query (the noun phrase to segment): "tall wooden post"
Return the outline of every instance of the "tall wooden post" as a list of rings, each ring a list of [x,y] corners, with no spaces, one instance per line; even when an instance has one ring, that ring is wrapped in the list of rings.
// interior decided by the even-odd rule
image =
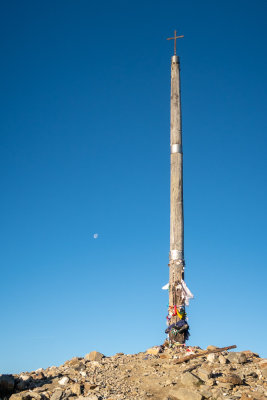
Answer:
[[[178,38],[175,31],[175,53],[171,60],[171,109],[170,116],[171,120],[170,129],[170,242],[169,265],[169,326],[181,320],[185,319],[185,315],[182,317],[178,315],[180,309],[183,312],[185,304],[182,294],[182,287],[181,283],[184,278],[184,223],[183,200],[183,161],[182,138],[181,104],[180,85],[180,65],[179,58],[176,54],[176,39]],[[169,334],[169,338],[171,342],[185,343],[185,330],[181,333],[177,330],[172,329]]]

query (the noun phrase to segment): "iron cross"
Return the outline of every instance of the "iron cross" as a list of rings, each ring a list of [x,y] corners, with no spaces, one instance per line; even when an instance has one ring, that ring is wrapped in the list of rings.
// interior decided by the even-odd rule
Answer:
[[[168,38],[166,39],[169,40],[174,40],[174,55],[176,55],[176,40],[180,38],[183,38],[184,36],[185,35],[177,36],[176,35],[176,29],[174,32],[174,37]]]

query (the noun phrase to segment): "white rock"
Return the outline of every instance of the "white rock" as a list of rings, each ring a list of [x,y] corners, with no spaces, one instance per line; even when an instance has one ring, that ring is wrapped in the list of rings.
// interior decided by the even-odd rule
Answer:
[[[85,371],[80,371],[80,374],[84,377],[88,376],[87,375]]]
[[[99,399],[97,395],[92,394],[93,395],[91,395],[84,397],[80,396],[76,399],[79,400],[97,400]]]
[[[68,377],[64,377],[62,378],[57,382],[61,385],[65,385],[69,382],[69,378]]]
[[[218,355],[220,356],[218,358],[220,363],[222,364],[226,364],[227,363],[227,359],[222,355]]]
[[[23,374],[19,376],[22,381],[28,381],[30,378],[30,376]]]
[[[35,373],[43,372],[45,370],[42,368],[37,368],[39,369],[35,370]]]
[[[207,359],[208,362],[213,363],[217,361],[218,356],[216,354],[212,353],[210,354],[208,354]]]

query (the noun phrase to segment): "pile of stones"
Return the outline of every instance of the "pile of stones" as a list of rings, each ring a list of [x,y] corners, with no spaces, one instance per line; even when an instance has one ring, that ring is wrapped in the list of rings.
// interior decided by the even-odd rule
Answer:
[[[54,366],[44,369],[40,368],[32,372],[26,372],[15,375],[0,375],[0,400],[128,400],[132,399],[179,400],[229,399],[236,400],[260,400],[267,399],[267,359],[263,359],[251,351],[211,353],[207,355],[200,355],[205,351],[197,347],[178,346],[170,348],[166,346],[156,346],[138,354],[130,355],[119,353],[111,357],[106,357],[101,353],[94,351],[83,357],[75,357],[58,367]],[[178,362],[188,354],[199,356],[185,362]],[[216,350],[215,346],[208,346],[209,350]]]

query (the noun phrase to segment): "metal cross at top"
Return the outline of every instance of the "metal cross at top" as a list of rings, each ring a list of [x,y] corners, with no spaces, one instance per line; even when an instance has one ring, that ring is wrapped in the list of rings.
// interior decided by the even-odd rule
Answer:
[[[174,37],[168,38],[166,39],[169,40],[174,40],[174,55],[176,55],[176,40],[180,38],[183,38],[184,36],[185,35],[177,36],[176,35],[176,29],[174,32]]]

